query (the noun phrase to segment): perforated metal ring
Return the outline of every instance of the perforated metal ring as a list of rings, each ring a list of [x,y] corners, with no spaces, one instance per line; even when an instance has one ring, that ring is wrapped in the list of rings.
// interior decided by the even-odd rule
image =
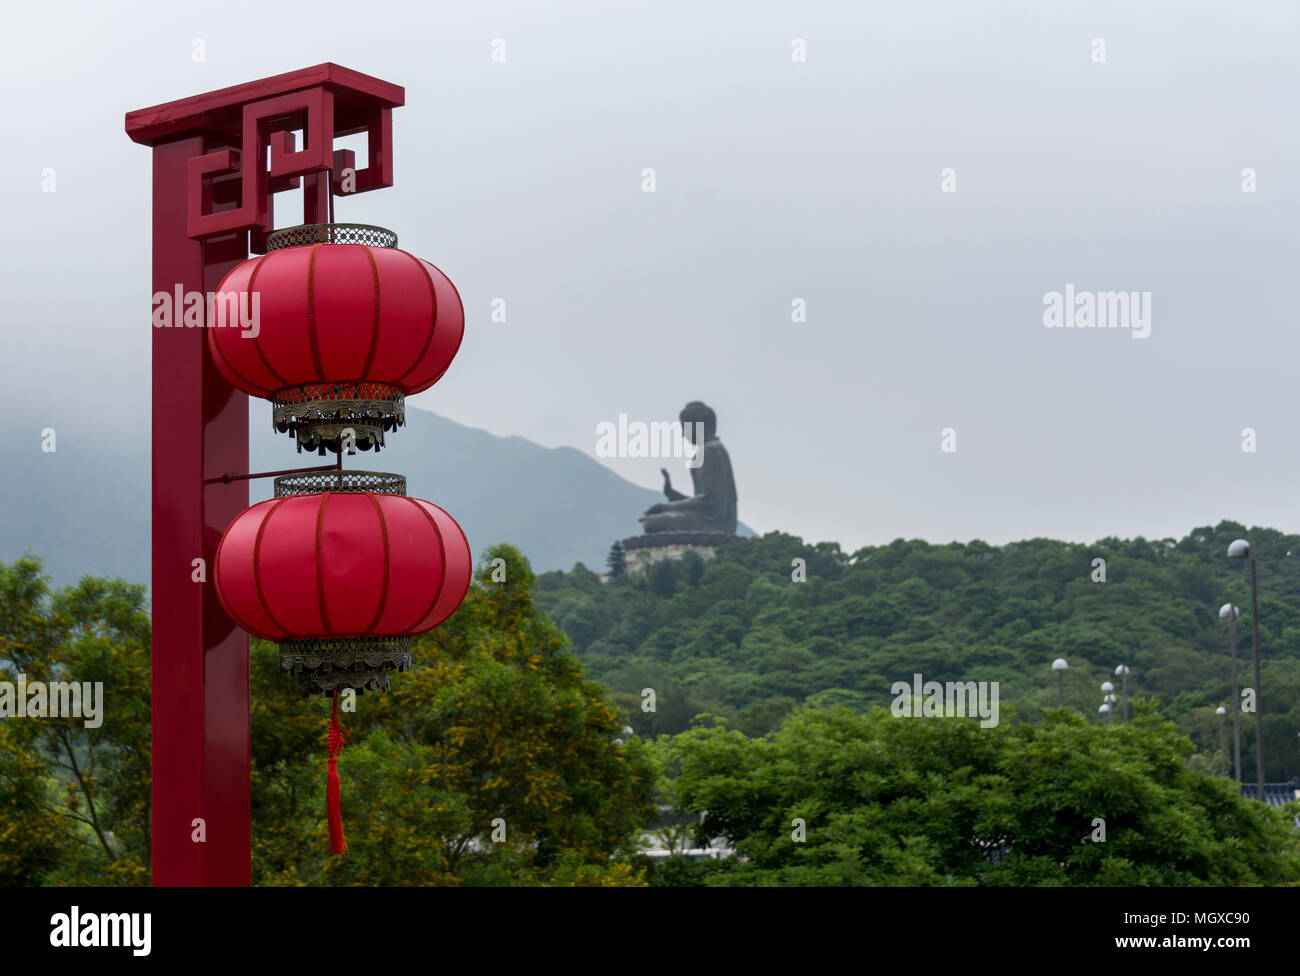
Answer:
[[[398,238],[395,232],[374,225],[343,223],[299,225],[280,229],[269,234],[266,239],[266,252],[286,248],[324,243],[337,244],[361,244],[374,247],[397,248]]]

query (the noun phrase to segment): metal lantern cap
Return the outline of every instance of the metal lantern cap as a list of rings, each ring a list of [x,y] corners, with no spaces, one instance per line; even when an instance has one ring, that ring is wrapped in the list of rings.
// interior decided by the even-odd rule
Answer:
[[[1113,683],[1109,681],[1106,681],[1101,684],[1100,689],[1104,692],[1109,692],[1113,691],[1114,687]]]
[[[1244,558],[1250,555],[1251,546],[1249,541],[1245,539],[1237,539],[1230,543],[1228,548],[1227,555],[1231,558]]]
[[[1065,658],[1058,658],[1053,661],[1052,668],[1055,671],[1063,671],[1068,669],[1068,664]]]
[[[326,243],[333,244],[359,244],[374,247],[397,248],[398,235],[389,229],[373,225],[349,223],[299,225],[276,230],[267,236],[265,253],[284,248]]]
[[[378,472],[353,469],[346,470],[303,472],[274,478],[274,498],[325,492],[370,492],[381,494],[405,496],[407,492],[407,481],[404,476],[387,472]]]
[[[1219,706],[1216,710],[1216,714],[1221,715],[1219,716],[1225,715],[1227,711],[1225,707]]]
[[[1220,619],[1228,619],[1230,616],[1234,619],[1240,616],[1239,608],[1231,603],[1224,603],[1219,609],[1219,615]]]

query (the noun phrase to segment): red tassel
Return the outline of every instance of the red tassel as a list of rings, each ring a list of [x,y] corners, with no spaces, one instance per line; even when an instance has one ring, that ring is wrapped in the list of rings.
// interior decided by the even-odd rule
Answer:
[[[350,734],[340,726],[337,716],[338,688],[334,692],[328,743],[327,814],[329,828],[331,853],[338,854],[348,851],[348,847],[343,830],[341,811],[340,785],[337,768],[338,758],[345,743],[350,741]]]

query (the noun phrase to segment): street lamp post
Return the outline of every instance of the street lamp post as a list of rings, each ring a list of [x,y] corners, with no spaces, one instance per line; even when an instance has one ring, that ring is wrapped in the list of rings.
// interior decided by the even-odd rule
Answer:
[[[1220,619],[1227,619],[1229,623],[1229,631],[1231,655],[1232,693],[1233,708],[1232,715],[1234,751],[1234,775],[1237,782],[1241,783],[1241,748],[1239,714],[1240,697],[1239,692],[1239,673],[1235,622],[1239,614],[1239,609],[1233,603],[1226,603],[1220,607],[1219,613]]]
[[[1052,668],[1058,675],[1058,705],[1063,706],[1064,702],[1064,691],[1063,684],[1064,674],[1068,667],[1067,661],[1063,658],[1059,658],[1053,661]]]
[[[1261,802],[1265,801],[1264,784],[1264,766],[1262,732],[1262,706],[1258,628],[1257,580],[1255,550],[1252,543],[1244,539],[1238,539],[1229,544],[1228,553],[1229,558],[1248,558],[1250,570],[1251,602],[1252,612],[1252,643],[1254,682],[1254,703],[1256,734],[1257,772],[1257,797]]]
[[[1122,694],[1123,698],[1122,719],[1123,723],[1127,721],[1127,679],[1131,669],[1126,665],[1121,664],[1115,668],[1115,674],[1121,677]]]
[[[1223,706],[1219,706],[1215,711],[1219,718],[1221,747],[1221,775],[1226,775],[1226,749],[1225,726],[1225,720],[1226,710]]]
[[[1110,724],[1111,705],[1104,703],[1099,708],[1099,714],[1100,712],[1106,725]]]

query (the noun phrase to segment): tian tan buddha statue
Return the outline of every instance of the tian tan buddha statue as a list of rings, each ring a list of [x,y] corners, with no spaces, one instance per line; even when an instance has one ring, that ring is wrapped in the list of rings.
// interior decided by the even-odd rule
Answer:
[[[679,416],[685,437],[695,445],[697,453],[690,467],[694,494],[689,497],[673,489],[668,471],[663,468],[664,492],[668,501],[652,505],[639,520],[646,536],[661,534],[700,533],[734,535],[737,527],[737,495],[729,455],[716,434],[716,414],[703,402],[693,401],[683,408]]]

